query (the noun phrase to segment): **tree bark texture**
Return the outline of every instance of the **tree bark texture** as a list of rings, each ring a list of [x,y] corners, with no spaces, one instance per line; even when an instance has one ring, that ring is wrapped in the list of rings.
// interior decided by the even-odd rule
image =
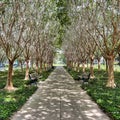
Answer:
[[[94,58],[92,56],[90,59],[90,75],[91,73],[90,78],[94,78],[95,76],[94,75],[94,71],[93,64]]]
[[[114,57],[112,55],[109,60],[108,58],[107,61],[108,65],[107,63],[108,67],[108,70],[107,68],[108,72],[108,76],[107,85],[105,86],[113,88],[116,87],[115,81],[114,78]]]
[[[82,65],[82,71],[84,74],[85,70],[85,62],[83,62]]]
[[[9,64],[8,73],[7,82],[5,88],[6,90],[11,91],[15,89],[13,86],[12,77],[13,65],[14,61],[10,61],[9,59]]]
[[[41,74],[43,70],[42,69],[42,60],[40,60],[40,72]]]
[[[100,59],[98,59],[98,71],[100,71]]]
[[[39,70],[38,64],[38,60],[36,60],[36,72],[39,73],[39,71],[38,68]]]
[[[26,60],[26,71],[25,76],[25,80],[29,80],[29,60]]]

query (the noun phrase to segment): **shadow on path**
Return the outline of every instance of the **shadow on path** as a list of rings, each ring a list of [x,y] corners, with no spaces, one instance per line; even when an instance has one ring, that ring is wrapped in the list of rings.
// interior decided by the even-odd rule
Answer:
[[[11,120],[110,120],[110,118],[106,116],[90,98],[86,93],[86,92],[81,89],[79,84],[76,84],[72,78],[65,70],[63,67],[57,67],[51,74],[45,82],[39,83],[39,87],[37,91],[33,94],[23,107],[16,113],[12,116]]]

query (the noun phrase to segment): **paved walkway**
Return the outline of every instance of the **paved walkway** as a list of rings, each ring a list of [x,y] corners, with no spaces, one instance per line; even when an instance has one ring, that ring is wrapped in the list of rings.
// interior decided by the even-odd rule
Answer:
[[[41,83],[40,82],[39,88],[36,92],[36,93],[32,95],[32,96],[27,102],[21,109],[21,110],[16,113],[11,119],[12,120],[110,120],[98,107],[95,103],[91,101],[90,97],[81,89],[79,84],[76,84],[72,78],[70,76],[65,70],[65,69],[61,67],[57,67],[54,71],[48,78],[45,82]]]

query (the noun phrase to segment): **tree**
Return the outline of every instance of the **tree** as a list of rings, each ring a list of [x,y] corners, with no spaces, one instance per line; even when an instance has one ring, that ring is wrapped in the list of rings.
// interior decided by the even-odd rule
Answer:
[[[12,81],[12,75],[13,65],[14,61],[18,58],[23,51],[24,46],[26,41],[23,41],[22,36],[23,31],[24,33],[24,18],[23,14],[25,11],[25,4],[19,1],[15,0],[12,2],[11,0],[9,4],[4,4],[4,13],[1,14],[0,26],[1,26],[0,42],[1,46],[3,49],[9,62],[8,74],[7,81],[5,88],[5,89],[10,90],[14,90],[14,89]]]
[[[86,13],[88,17],[89,23],[87,27],[88,31],[87,29],[88,32],[93,38],[96,43],[96,44],[99,48],[102,54],[107,61],[108,67],[107,71],[108,73],[108,80],[106,86],[114,88],[116,85],[115,86],[114,73],[114,61],[115,57],[117,54],[119,50],[120,42],[120,25],[119,27],[120,20],[120,16],[119,12],[120,10],[119,6],[120,2],[118,1],[108,1],[110,2],[104,1],[98,1],[95,3],[89,4],[88,9]],[[91,33],[91,29],[93,31],[94,29],[94,33]]]

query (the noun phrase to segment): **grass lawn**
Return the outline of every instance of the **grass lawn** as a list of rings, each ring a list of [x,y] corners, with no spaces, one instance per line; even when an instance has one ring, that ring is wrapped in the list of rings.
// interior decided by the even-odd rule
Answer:
[[[87,92],[92,98],[101,108],[104,112],[105,112],[114,120],[120,120],[120,72],[116,71],[115,72],[115,79],[117,87],[113,89],[111,88],[106,88],[107,75],[105,70],[103,69],[100,71],[99,72],[96,68],[94,71],[95,71],[95,75],[96,79],[95,79],[91,82],[90,82],[87,84],[83,84],[82,87],[83,89],[87,91]],[[72,76],[75,80],[76,79],[78,75],[82,74],[82,72],[78,73],[74,71],[69,69],[68,71]]]
[[[13,92],[8,92],[3,89],[5,87],[7,76],[7,71],[0,71],[0,120],[9,120],[9,117],[22,106],[33,93],[37,90],[37,86],[31,85],[32,86],[27,86],[25,81],[24,78],[25,73],[23,72],[19,72],[21,71],[17,70],[16,69],[15,74],[13,77],[13,82],[14,86],[18,88],[19,89]],[[51,72],[53,70],[48,70],[50,71],[44,72],[42,74],[42,79],[40,80],[45,80]]]

